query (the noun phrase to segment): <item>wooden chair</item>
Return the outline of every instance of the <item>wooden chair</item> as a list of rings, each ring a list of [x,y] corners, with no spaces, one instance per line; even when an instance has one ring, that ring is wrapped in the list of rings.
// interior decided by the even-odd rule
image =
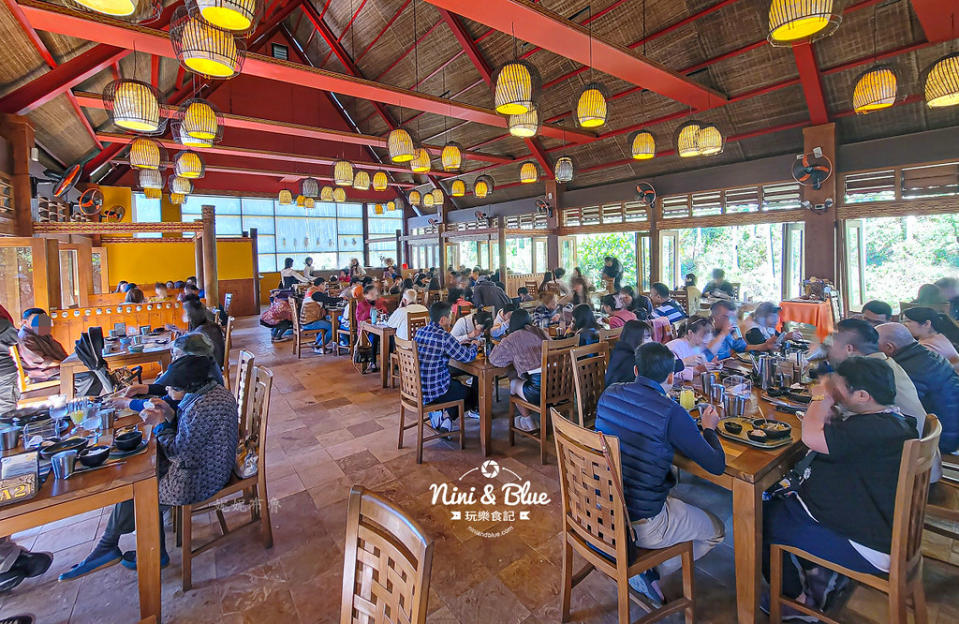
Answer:
[[[783,555],[787,553],[836,572],[888,595],[889,605],[889,623],[894,624],[908,624],[907,606],[911,598],[916,624],[927,623],[926,606],[922,575],[923,561],[921,550],[923,524],[930,481],[930,473],[942,427],[934,415],[927,415],[924,428],[924,438],[907,441],[903,447],[894,511],[889,574],[880,576],[858,572],[812,555],[796,547],[772,543],[770,553],[770,624],[781,623],[781,608],[784,603],[796,610],[831,624],[840,624],[837,620],[781,594]]]
[[[292,310],[293,334],[293,353],[297,355],[297,359],[301,359],[302,349],[306,346],[311,346],[316,340],[317,335],[321,335],[324,345],[327,340],[327,330],[323,329],[302,329],[300,313],[295,298],[288,299]]]
[[[396,338],[395,341],[400,373],[400,419],[397,449],[402,449],[405,431],[415,427],[417,431],[417,464],[422,463],[423,451],[423,443],[439,438],[447,438],[458,435],[461,450],[465,448],[464,428],[465,408],[463,400],[435,403],[425,406],[423,400],[418,352],[414,342]],[[458,406],[460,419],[459,430],[454,432],[439,433],[424,438],[424,423],[428,412],[446,409]],[[407,411],[415,415],[415,420],[407,424],[406,415]]]
[[[412,341],[417,331],[429,324],[429,313],[425,311],[423,312],[415,312],[407,314],[407,324],[409,340]],[[399,376],[399,360],[397,355],[394,350],[390,357],[390,384],[394,389]]]
[[[953,540],[959,539],[959,532],[956,528],[959,524],[959,457],[952,455],[942,455],[942,477],[938,482],[931,484],[926,510],[925,529]],[[943,558],[930,553],[930,557],[951,565],[956,566],[948,557]]]
[[[526,280],[523,285],[528,289],[528,294],[535,297],[536,294],[539,290],[539,282],[535,280]]]
[[[452,320],[454,322],[459,319],[473,314],[474,310],[473,306],[470,304],[465,304],[457,306],[457,313],[456,318]]]
[[[650,612],[650,605],[628,586],[629,578],[677,556],[681,557],[683,574],[683,597],[672,601],[637,621],[645,624],[682,611],[688,624],[695,620],[693,551],[691,542],[682,542],[664,549],[653,550],[631,549],[629,544],[628,519],[622,492],[620,447],[618,438],[591,431],[568,421],[552,410],[561,487],[564,538],[561,622],[569,621],[572,589],[596,569],[614,580],[617,586],[619,624],[630,623],[629,609],[631,600]],[[586,565],[575,574],[572,565],[574,552],[586,560]]]
[[[222,370],[224,385],[227,389],[230,389],[230,354],[232,346],[232,333],[235,321],[235,317],[229,316],[225,327],[224,336],[224,360],[222,366]]]
[[[266,476],[266,438],[273,373],[265,367],[254,367],[250,407],[246,415],[245,425],[239,430],[251,433],[240,438],[246,438],[257,448],[258,469],[255,475],[241,480],[233,474],[229,483],[214,496],[200,503],[181,506],[177,512],[179,536],[182,543],[182,585],[184,593],[192,588],[192,559],[210,548],[231,533],[247,526],[259,524],[261,537],[265,548],[272,548],[273,541]],[[194,549],[192,541],[192,518],[194,514],[215,511],[222,534]],[[228,504],[248,505],[250,510],[250,520],[230,529],[221,509]],[[241,495],[224,504],[224,499],[236,494]]]
[[[615,285],[615,280],[612,278],[607,278],[605,277],[601,279],[604,286],[605,292],[604,294],[612,294],[616,292]]]
[[[238,405],[238,414],[241,430],[241,435],[245,435],[243,427],[247,418],[247,414],[249,403],[249,394],[251,386],[251,379],[253,372],[255,360],[254,354],[246,350],[241,350],[238,359],[236,375],[232,388]]]
[[[570,353],[576,399],[576,406],[580,425],[585,427],[587,422],[595,419],[597,403],[605,388],[605,375],[609,358],[609,345],[605,342],[601,341],[591,345],[571,349]]]
[[[340,624],[352,624],[359,621],[368,624],[424,624],[426,620],[433,552],[433,542],[410,516],[391,502],[359,486],[353,486],[349,499],[344,559]]]
[[[618,341],[622,333],[623,327],[617,327],[619,328],[605,329],[600,329],[598,333],[600,341],[604,341],[608,344],[611,352],[612,349]]]
[[[58,393],[60,383],[59,379],[55,379],[41,382],[31,382],[24,368],[17,345],[10,345],[9,352],[11,357],[15,363],[17,371],[17,383],[21,398],[35,398],[53,395]]]
[[[514,395],[510,396],[509,409],[509,446],[515,445],[515,433],[539,441],[541,462],[546,464],[547,448],[547,434],[550,417],[549,407],[556,407],[566,410],[570,410],[573,391],[573,377],[571,359],[568,351],[577,345],[576,336],[567,339],[545,340],[542,345],[541,382],[540,402],[536,405]],[[540,416],[540,427],[532,431],[526,431],[516,428],[514,424],[514,412],[516,406],[520,406]]]
[[[356,299],[350,298],[344,313],[348,314],[349,325],[349,329],[342,329],[337,321],[333,326],[333,343],[334,355],[340,355],[341,350],[345,349],[347,354],[352,354],[357,339],[356,306]],[[347,345],[340,344],[340,338],[344,336],[347,337]]]

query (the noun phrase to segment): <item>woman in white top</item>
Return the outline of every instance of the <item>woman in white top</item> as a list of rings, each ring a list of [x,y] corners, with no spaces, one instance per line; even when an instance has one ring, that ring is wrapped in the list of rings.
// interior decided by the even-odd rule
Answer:
[[[349,267],[349,271],[350,277],[363,277],[367,274],[364,269],[360,264],[358,258],[351,258]]]
[[[703,372],[709,368],[708,362],[715,361],[714,349],[717,349],[722,342],[722,337],[714,337],[707,346],[707,336],[711,336],[712,322],[706,318],[697,318],[687,324],[685,333],[682,337],[670,341],[666,345],[685,366],[684,370],[678,374],[683,381],[691,381],[696,373]]]
[[[294,262],[293,258],[287,257],[284,261],[284,267],[280,272],[282,288],[291,288],[296,282],[304,283],[308,283],[312,281],[292,268]]]
[[[417,303],[417,294],[415,290],[409,289],[404,292],[398,308],[391,314],[387,321],[387,325],[396,329],[396,334],[400,339],[407,340],[413,339],[409,336],[408,325],[408,317],[409,313],[428,312],[426,307]]]
[[[459,318],[455,323],[450,331],[452,337],[462,344],[465,344],[478,337],[493,325],[493,320],[492,315],[488,312],[481,310],[472,314]]]

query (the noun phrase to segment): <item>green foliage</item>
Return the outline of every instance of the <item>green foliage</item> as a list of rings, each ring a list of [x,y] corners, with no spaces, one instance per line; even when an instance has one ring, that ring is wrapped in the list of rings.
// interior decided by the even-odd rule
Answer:
[[[605,256],[610,256],[618,258],[623,267],[622,285],[631,285],[635,286],[637,265],[635,251],[635,233],[608,233],[606,234],[597,234],[577,235],[577,264],[590,281],[594,284],[601,284],[601,274]],[[569,265],[567,271],[573,268]]]

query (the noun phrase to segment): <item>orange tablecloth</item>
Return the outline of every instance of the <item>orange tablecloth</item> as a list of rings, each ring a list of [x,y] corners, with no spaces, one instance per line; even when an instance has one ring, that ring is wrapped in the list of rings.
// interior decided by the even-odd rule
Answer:
[[[780,304],[781,308],[779,330],[785,322],[799,322],[815,326],[818,339],[822,341],[835,330],[831,306],[829,302],[799,301],[784,301]]]

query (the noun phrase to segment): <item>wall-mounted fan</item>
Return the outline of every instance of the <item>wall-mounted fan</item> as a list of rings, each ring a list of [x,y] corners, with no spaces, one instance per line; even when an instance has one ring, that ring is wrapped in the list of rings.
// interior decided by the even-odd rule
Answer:
[[[801,184],[805,186],[809,186],[817,190],[821,189],[823,183],[831,176],[833,169],[832,162],[822,153],[822,149],[817,147],[810,153],[799,155],[793,165],[791,173],[794,179]]]
[[[475,219],[476,217],[477,224],[483,227],[489,227],[489,216],[483,211],[478,210],[474,212]]]
[[[647,206],[652,207],[654,204],[657,196],[654,188],[650,183],[642,182],[636,185],[637,194],[636,195],[636,200],[644,202]]]
[[[552,207],[550,203],[544,199],[537,199],[536,201],[537,213],[548,217],[552,217]]]
[[[101,221],[106,222],[121,222],[125,214],[125,207],[121,205],[116,205],[109,208],[103,209],[101,213]]]
[[[78,202],[78,207],[81,213],[87,217],[95,217],[101,213],[103,202],[103,195],[101,191],[98,187],[89,187],[81,195]]]
[[[429,218],[428,220],[428,224],[432,226],[438,225],[440,222],[440,220],[436,218]]]

